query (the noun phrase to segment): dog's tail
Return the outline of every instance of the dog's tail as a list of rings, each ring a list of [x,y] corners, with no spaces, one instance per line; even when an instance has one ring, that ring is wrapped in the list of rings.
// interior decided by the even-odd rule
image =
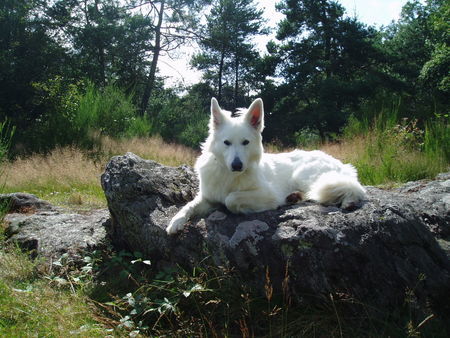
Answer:
[[[337,205],[344,209],[355,209],[366,196],[365,190],[355,177],[333,171],[322,174],[313,184],[307,194],[307,198],[318,202],[325,205]]]

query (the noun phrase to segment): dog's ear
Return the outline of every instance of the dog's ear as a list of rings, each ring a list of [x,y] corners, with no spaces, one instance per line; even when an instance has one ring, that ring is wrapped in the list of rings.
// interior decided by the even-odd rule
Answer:
[[[216,98],[213,97],[211,100],[211,121],[210,126],[214,128],[214,129],[218,127],[222,124],[224,120],[224,116]]]
[[[263,103],[262,99],[258,98],[259,99],[254,100],[252,104],[250,106],[246,114],[245,118],[248,123],[259,132],[263,132],[262,131],[264,127],[264,110]]]

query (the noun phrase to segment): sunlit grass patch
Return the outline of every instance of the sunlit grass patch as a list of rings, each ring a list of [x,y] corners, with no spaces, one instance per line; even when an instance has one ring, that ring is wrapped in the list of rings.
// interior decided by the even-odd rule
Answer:
[[[150,159],[169,166],[178,166],[184,164],[193,165],[197,155],[195,151],[184,146],[166,143],[160,137],[121,139],[117,140],[105,137],[101,141],[102,147],[94,152],[89,152],[73,147],[58,148],[48,154],[36,154],[22,158],[18,158],[11,162],[5,163],[3,177],[5,182],[3,192],[28,192],[57,205],[79,209],[106,208],[106,201],[100,182],[100,178],[106,164],[112,156],[125,154],[127,152],[132,152],[145,159]]]
[[[102,138],[101,147],[103,153],[109,156],[118,155],[122,155],[128,152],[132,152],[145,159],[153,160],[160,163],[170,166],[178,166],[184,164],[189,165],[193,165],[198,155],[198,152],[188,147],[182,145],[164,142],[161,137],[155,136],[148,138],[113,139],[108,137]]]
[[[1,239],[0,262],[0,337],[27,337],[31,336],[48,337],[78,336],[87,337],[103,337],[109,332],[106,328],[99,324],[95,317],[95,313],[86,296],[76,292],[71,292],[66,289],[53,288],[45,277],[45,272],[49,271],[42,260],[31,260],[28,254],[11,244],[5,245],[4,239]]]
[[[343,136],[338,145],[328,146],[329,153],[344,161],[352,163],[358,170],[358,175],[362,183],[368,185],[394,185],[405,182],[435,177],[438,173],[448,171],[450,167],[450,156],[448,150],[448,143],[450,139],[450,126],[447,120],[432,121],[426,124],[425,128],[419,128],[417,120],[403,119],[399,122],[394,115],[380,116],[370,124],[368,122],[362,123],[355,119],[350,119]]]

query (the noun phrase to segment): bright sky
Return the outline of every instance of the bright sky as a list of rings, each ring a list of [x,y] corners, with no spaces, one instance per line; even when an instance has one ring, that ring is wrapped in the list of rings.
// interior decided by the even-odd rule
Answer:
[[[356,16],[358,20],[368,25],[385,26],[399,18],[403,6],[408,0],[338,0],[346,10],[348,16]],[[166,82],[167,86],[179,83],[186,85],[198,82],[201,77],[201,73],[193,69],[189,65],[189,60],[194,52],[194,48],[187,48],[183,51],[180,51],[179,59],[171,59],[166,56],[161,56],[159,64],[160,73],[167,77]],[[279,1],[267,0],[256,0],[260,8],[264,9],[264,17],[266,18],[268,26],[273,27],[283,18],[283,15],[275,10],[275,3]],[[271,38],[274,39],[274,33],[269,37],[259,37],[255,42],[262,51],[264,51],[266,42]]]

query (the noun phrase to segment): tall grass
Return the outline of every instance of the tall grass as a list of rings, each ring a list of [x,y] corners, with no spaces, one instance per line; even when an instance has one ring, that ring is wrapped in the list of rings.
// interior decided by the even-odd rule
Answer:
[[[424,152],[429,156],[433,158],[440,159],[441,161],[449,163],[450,161],[450,120],[447,116],[446,120],[441,118],[427,122],[425,127],[424,144]]]
[[[10,126],[9,122],[6,120],[0,123],[0,193],[4,193],[4,163],[7,157],[9,149],[11,144],[11,140],[15,132],[15,128]],[[0,223],[3,219],[3,218],[9,207],[9,206],[5,201],[0,204]]]
[[[101,141],[101,151],[105,159],[109,159],[109,157],[117,155],[122,155],[129,151],[145,159],[150,159],[169,166],[178,166],[184,164],[193,165],[198,154],[198,152],[188,147],[174,143],[168,143],[158,136],[153,136],[151,137],[122,139],[118,139],[110,137],[103,137]]]
[[[420,127],[418,121],[405,118],[399,119],[396,111],[386,112],[379,115],[371,121],[360,119],[351,118],[344,131],[343,143],[348,144],[353,144],[355,150],[350,160],[357,168],[360,179],[364,184],[375,185],[390,183],[397,183],[434,177],[438,173],[448,170],[450,162],[449,150],[450,130],[449,121],[440,119],[426,122],[425,128]],[[356,143],[351,140],[357,139]]]
[[[39,197],[60,205],[69,205],[76,200],[78,205],[82,204],[86,208],[105,207],[105,198],[99,182],[102,169],[102,165],[89,159],[87,155],[77,148],[71,147],[65,147],[56,149],[47,154],[36,154],[25,157],[20,157],[13,161],[5,164],[5,178],[6,178],[4,190],[7,192],[15,192],[20,191],[34,194]],[[79,196],[83,196],[81,202]]]
[[[144,138],[116,139],[109,137],[99,137],[99,148],[95,154],[72,146],[60,147],[46,154],[34,154],[29,156],[19,157],[13,161],[4,163],[4,175],[5,179],[4,188],[5,192],[11,192],[22,191],[32,193],[44,199],[60,205],[91,209],[106,206],[106,201],[100,183],[100,177],[104,170],[104,166],[112,156],[125,154],[128,150],[145,159],[150,159],[171,166],[176,166],[184,164],[193,165],[197,154],[194,150],[180,145],[165,143],[160,137]]]

